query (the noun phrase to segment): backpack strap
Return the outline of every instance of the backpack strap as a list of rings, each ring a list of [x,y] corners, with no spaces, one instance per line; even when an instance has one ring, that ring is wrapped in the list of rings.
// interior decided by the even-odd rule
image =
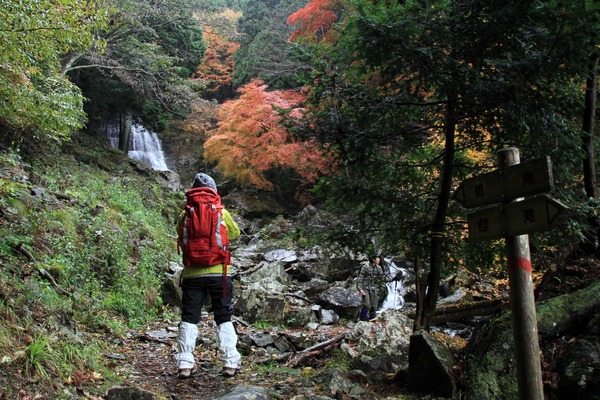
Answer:
[[[227,264],[223,262],[223,299],[226,299],[227,297]]]

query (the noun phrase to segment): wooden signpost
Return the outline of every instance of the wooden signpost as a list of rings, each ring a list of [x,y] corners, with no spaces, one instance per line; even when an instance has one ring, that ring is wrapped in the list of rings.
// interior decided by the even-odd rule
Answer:
[[[545,195],[540,195],[534,197],[491,208],[479,210],[468,215],[469,238],[473,240],[489,240],[537,232],[546,231],[552,228],[562,214],[566,207],[557,200]]]
[[[509,168],[494,171],[464,180],[459,186],[454,194],[454,198],[465,208],[479,207],[512,200],[518,198],[553,191],[553,179],[551,162],[549,157],[543,157],[515,165]]]
[[[468,215],[469,239],[474,240],[487,240],[505,238],[506,242],[516,366],[520,400],[544,400],[534,294],[531,274],[532,268],[530,255],[528,234],[550,229],[567,207],[557,200],[546,195],[538,195],[553,189],[552,167],[549,156],[521,163],[518,148],[506,148],[498,152],[498,170],[467,179],[460,184],[453,196],[464,208],[482,207],[500,203],[493,207],[478,210]],[[524,199],[525,196],[536,196]]]

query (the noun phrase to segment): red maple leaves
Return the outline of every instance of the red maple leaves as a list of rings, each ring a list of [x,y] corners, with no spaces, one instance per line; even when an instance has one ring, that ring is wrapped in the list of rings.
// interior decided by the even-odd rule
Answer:
[[[265,177],[265,172],[275,168],[289,168],[295,170],[307,182],[314,182],[322,174],[329,174],[332,169],[332,158],[330,154],[319,147],[315,140],[302,141],[292,137],[290,130],[283,124],[298,124],[303,114],[303,110],[300,106],[305,99],[304,94],[293,91],[268,91],[262,81],[254,80],[238,90],[240,98],[223,103],[217,129],[209,133],[209,137],[204,146],[204,155],[206,160],[216,162],[219,169],[227,176],[233,177],[240,182],[250,183],[260,188],[271,189],[273,184]]]
[[[302,38],[312,42],[316,42],[328,37],[327,35],[333,25],[338,19],[335,11],[340,8],[339,4],[336,4],[335,0],[313,0],[304,7],[288,17],[287,23],[297,27],[288,40],[292,41],[296,41]]]

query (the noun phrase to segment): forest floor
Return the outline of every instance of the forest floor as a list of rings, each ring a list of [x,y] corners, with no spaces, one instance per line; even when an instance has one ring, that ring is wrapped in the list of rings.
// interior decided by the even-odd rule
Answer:
[[[218,351],[209,338],[214,338],[215,332],[211,318],[200,323],[199,338],[206,337],[205,344],[201,338],[195,352],[198,370],[190,379],[178,379],[177,372],[175,342],[177,327],[172,325],[158,323],[143,332],[131,332],[122,344],[123,353],[106,355],[113,358],[113,366],[124,379],[124,385],[142,388],[173,400],[196,399],[206,399],[231,390],[238,385],[264,387],[276,398],[287,399],[300,395],[305,396],[332,395],[316,382],[314,373],[328,362],[334,353],[332,348],[326,349],[316,356],[305,359],[300,366],[290,367],[285,364],[272,361],[267,357],[250,354],[244,355],[240,372],[233,378],[221,377]],[[365,398],[383,398],[401,393],[403,389],[393,381],[371,384],[368,389],[372,394]],[[312,334],[320,338],[327,337],[334,338],[350,329],[342,325],[334,326],[322,326]],[[238,325],[238,335],[244,335],[247,328]]]
[[[357,378],[356,384],[364,390],[359,397],[332,393],[322,379],[326,372],[337,367],[344,369],[334,345],[325,348],[317,354],[291,366],[286,361],[278,362],[259,352],[244,353],[241,371],[234,378],[226,378],[220,375],[221,367],[217,350],[214,344],[215,334],[211,314],[199,325],[199,338],[195,353],[199,371],[190,379],[178,379],[177,372],[175,341],[177,333],[177,322],[175,318],[158,321],[141,329],[117,336],[105,333],[87,333],[108,344],[105,360],[110,370],[118,376],[122,386],[128,386],[147,390],[158,395],[159,400],[194,400],[215,398],[219,394],[229,392],[238,385],[264,387],[276,399],[329,397],[343,400],[357,398],[368,400],[403,399],[431,399],[431,397],[416,397],[407,392],[404,372],[365,379]],[[0,400],[34,400],[52,398],[47,396],[48,391],[63,394],[59,398],[100,400],[105,398],[108,389],[105,377],[83,373],[79,376],[72,376],[72,383],[56,381],[54,390],[40,386],[41,382],[27,377],[22,368],[0,368],[0,382],[9,382],[12,388],[6,393],[0,384]],[[597,259],[590,258],[575,262],[558,270],[536,277],[536,299],[540,300],[580,289],[600,279],[600,270]],[[553,356],[544,358],[542,367],[545,391],[548,399],[556,399],[557,369],[561,352],[549,350],[561,347],[572,338],[566,335],[544,345],[544,353]],[[313,342],[320,343],[343,334],[351,328],[349,322],[330,326],[322,325],[315,331],[301,330],[305,335],[314,335]],[[481,277],[473,275],[470,282],[461,282],[461,286],[483,295],[482,286],[493,289],[495,296],[499,296],[498,291],[507,291],[508,285],[507,279],[501,279],[490,285],[481,285]],[[259,328],[237,324],[239,337]],[[455,347],[457,359],[461,357],[460,347],[463,343]],[[457,371],[458,385],[465,384],[460,379],[461,371]]]

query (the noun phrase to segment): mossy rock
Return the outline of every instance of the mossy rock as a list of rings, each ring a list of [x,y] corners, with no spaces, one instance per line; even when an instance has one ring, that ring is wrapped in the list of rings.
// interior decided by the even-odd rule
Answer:
[[[466,399],[506,400],[519,399],[513,340],[511,312],[507,312],[494,320],[482,329],[465,355],[467,380]],[[587,288],[577,292],[564,295],[541,302],[536,305],[539,337],[543,340],[547,338],[554,338],[567,332],[571,327],[583,324],[593,315],[592,311],[600,306],[600,282],[596,282]]]

